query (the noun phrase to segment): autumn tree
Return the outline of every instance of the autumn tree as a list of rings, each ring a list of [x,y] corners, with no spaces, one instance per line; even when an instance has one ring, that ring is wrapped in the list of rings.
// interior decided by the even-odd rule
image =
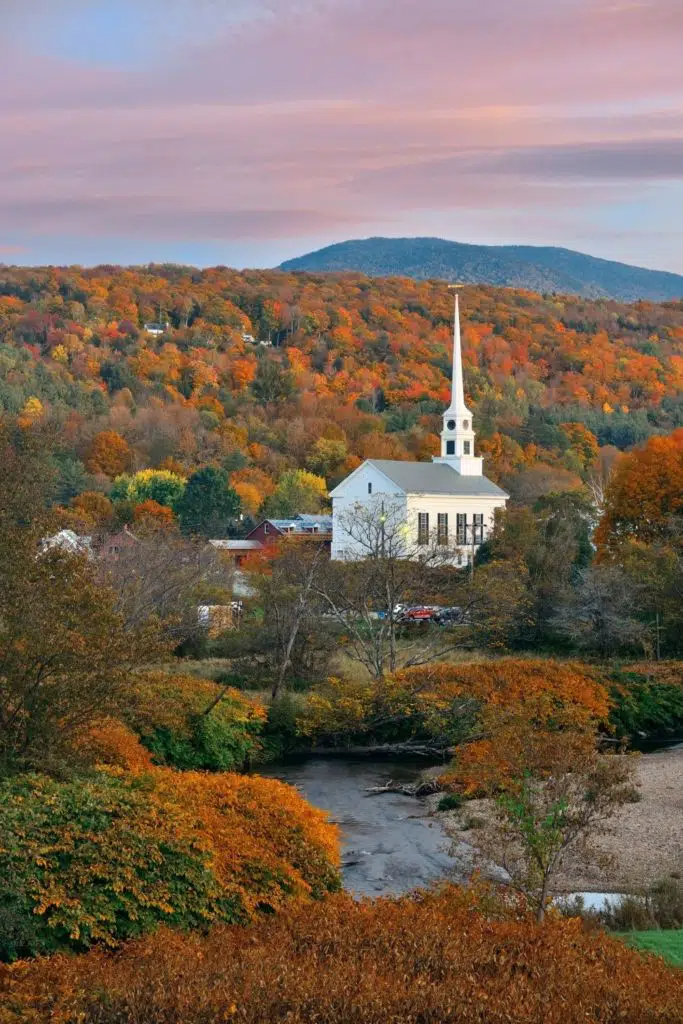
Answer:
[[[89,447],[85,460],[86,467],[90,473],[104,475],[113,478],[121,475],[130,469],[133,459],[133,453],[127,441],[115,431],[107,430],[99,433],[94,437]]]
[[[621,542],[630,538],[647,542],[664,537],[672,518],[680,516],[683,511],[683,427],[666,437],[654,436],[643,446],[621,457],[614,467],[605,495],[605,510],[595,538],[603,552],[614,552]]]
[[[138,629],[128,629],[115,608],[113,595],[96,581],[92,563],[85,554],[73,554],[56,545],[41,551],[41,541],[49,524],[44,511],[49,483],[43,451],[28,441],[13,441],[6,428],[0,436],[0,772],[6,774],[29,767],[61,768],[69,760],[80,733],[94,720],[118,707],[128,690],[131,667],[154,655],[159,648],[155,623],[141,622]]]

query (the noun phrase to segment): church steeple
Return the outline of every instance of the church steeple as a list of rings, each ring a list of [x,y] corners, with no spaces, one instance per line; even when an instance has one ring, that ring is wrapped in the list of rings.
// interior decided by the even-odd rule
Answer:
[[[454,346],[453,355],[451,403],[443,415],[443,428],[441,434],[441,456],[433,461],[447,464],[462,475],[475,476],[483,474],[483,460],[474,455],[474,447],[475,435],[472,423],[472,414],[465,404],[462,359],[459,295],[458,286],[453,286],[455,291]]]

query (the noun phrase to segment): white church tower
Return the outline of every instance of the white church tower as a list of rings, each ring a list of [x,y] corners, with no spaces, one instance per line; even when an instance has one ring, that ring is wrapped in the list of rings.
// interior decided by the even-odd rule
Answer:
[[[455,286],[455,317],[451,399],[450,405],[443,415],[443,428],[441,434],[441,456],[433,458],[435,462],[448,464],[462,476],[483,476],[483,459],[474,455],[475,434],[473,428],[471,411],[466,406],[464,392],[459,297],[458,286]]]
[[[452,384],[450,404],[444,413],[441,437],[441,455],[428,463],[377,459],[367,460],[330,492],[333,508],[333,532],[331,554],[332,559],[361,559],[370,557],[367,549],[354,534],[354,522],[362,523],[382,515],[387,507],[402,520],[406,546],[415,553],[434,543],[448,547],[454,566],[471,564],[480,545],[485,542],[493,527],[497,510],[504,508],[509,495],[483,474],[483,461],[474,451],[475,438],[471,412],[465,404],[463,377],[459,298],[456,288]]]

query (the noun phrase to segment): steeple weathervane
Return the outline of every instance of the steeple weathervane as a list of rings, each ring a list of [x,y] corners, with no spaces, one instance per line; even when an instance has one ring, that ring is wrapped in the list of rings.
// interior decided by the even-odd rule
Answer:
[[[448,286],[455,291],[454,338],[451,399],[450,405],[443,415],[443,427],[441,435],[441,457],[435,460],[449,465],[461,475],[482,475],[482,459],[474,455],[474,442],[475,436],[472,425],[472,415],[465,403],[463,373],[460,319],[459,289],[463,286],[457,284]]]

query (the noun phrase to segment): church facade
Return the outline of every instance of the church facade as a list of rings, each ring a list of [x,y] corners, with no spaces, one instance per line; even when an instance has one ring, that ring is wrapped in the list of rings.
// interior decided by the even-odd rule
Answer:
[[[493,525],[496,510],[505,507],[509,495],[483,475],[483,460],[475,454],[475,435],[471,411],[467,408],[464,396],[459,301],[456,290],[451,402],[443,415],[441,438],[441,454],[428,464],[389,460],[367,460],[331,492],[333,512],[332,559],[350,559],[366,558],[369,553],[361,538],[374,518],[381,519],[390,507],[393,519],[400,518],[407,552],[418,558],[420,550],[434,544],[448,546],[456,565],[466,565],[474,556],[477,549],[486,539]],[[353,526],[363,523],[363,529]]]

